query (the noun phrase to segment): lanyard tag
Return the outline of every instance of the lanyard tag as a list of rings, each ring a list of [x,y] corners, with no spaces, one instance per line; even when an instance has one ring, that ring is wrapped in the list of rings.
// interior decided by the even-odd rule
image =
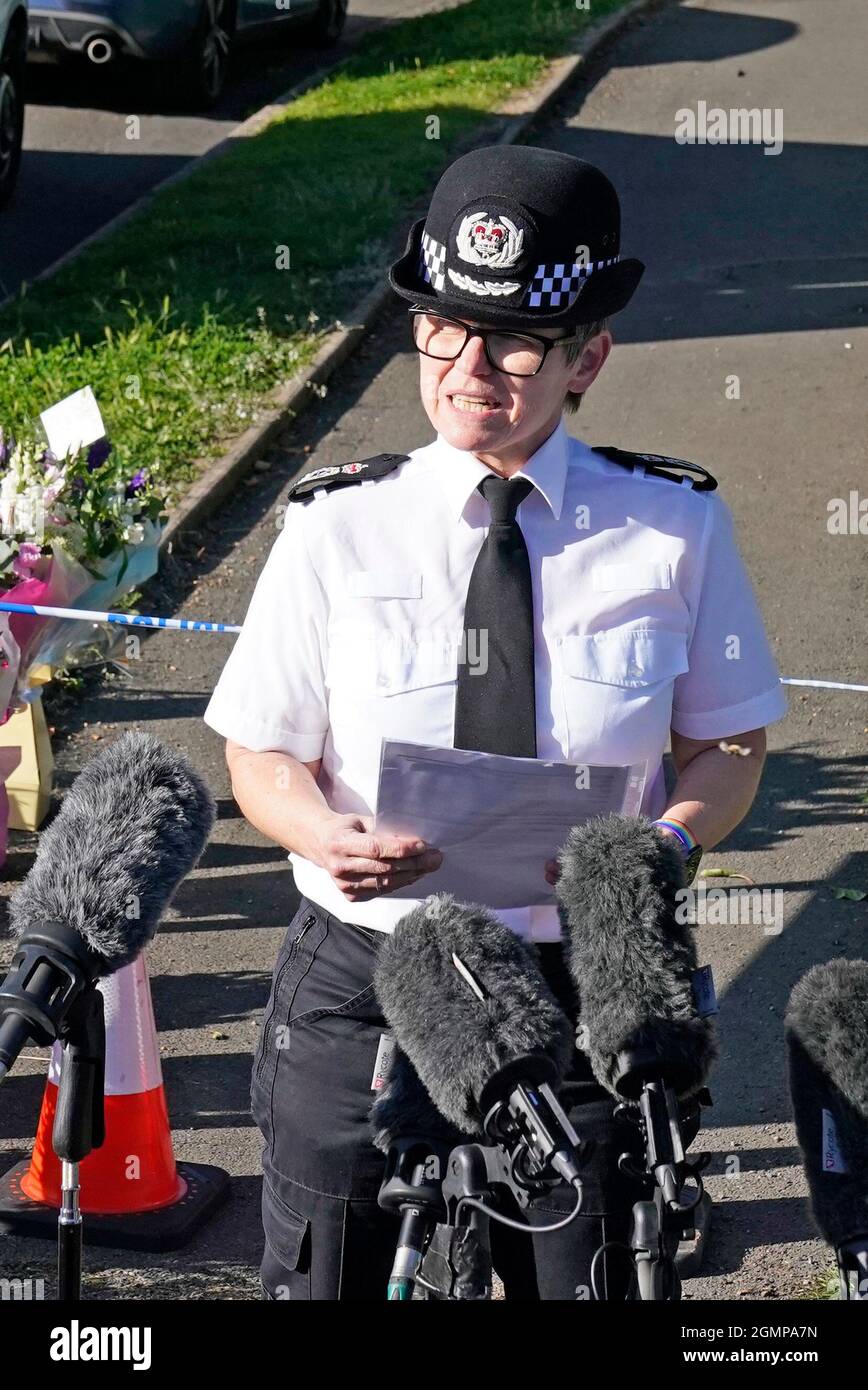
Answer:
[[[693,972],[692,983],[695,1002],[700,1017],[704,1018],[719,1013],[711,964],[699,968]]]

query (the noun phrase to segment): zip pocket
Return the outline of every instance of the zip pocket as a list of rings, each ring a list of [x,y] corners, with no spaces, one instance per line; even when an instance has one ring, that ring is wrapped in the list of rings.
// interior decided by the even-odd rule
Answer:
[[[262,1049],[256,1072],[256,1080],[261,1079],[269,1049],[269,1032],[272,1028],[280,994],[280,990],[285,973],[295,961],[302,942],[309,929],[316,921],[315,915],[310,914],[304,918],[300,931],[293,942],[275,981],[272,996],[272,1006],[264,1026],[263,1033]]]

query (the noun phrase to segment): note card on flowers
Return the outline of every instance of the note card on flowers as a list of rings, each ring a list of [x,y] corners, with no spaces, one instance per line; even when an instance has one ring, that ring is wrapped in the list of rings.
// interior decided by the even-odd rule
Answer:
[[[68,455],[104,437],[106,431],[92,387],[86,386],[70,395],[41,413],[40,418],[47,436],[49,447],[57,459],[63,459]]]

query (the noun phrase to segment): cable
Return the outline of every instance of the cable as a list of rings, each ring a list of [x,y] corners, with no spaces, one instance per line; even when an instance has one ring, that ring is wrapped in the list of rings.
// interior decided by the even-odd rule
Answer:
[[[704,1195],[704,1184],[700,1172],[691,1172],[686,1176],[693,1177],[697,1185],[696,1192],[693,1200],[686,1201],[682,1200],[676,1203],[670,1203],[670,1209],[681,1215],[688,1215],[698,1207]],[[691,1190],[682,1186],[681,1190],[682,1198],[685,1191],[690,1195]]]
[[[601,1299],[596,1284],[596,1275],[598,1262],[607,1250],[618,1250],[624,1252],[629,1258],[633,1279],[627,1293],[635,1280],[635,1269],[632,1249],[619,1241],[612,1240],[604,1242],[596,1251],[591,1261],[590,1274],[591,1291],[595,1301],[606,1301],[605,1299]]]
[[[577,1201],[575,1207],[562,1221],[547,1226],[531,1226],[517,1221],[489,1207],[482,1201],[469,1197],[461,1198],[457,1205],[456,1216],[460,1216],[461,1210],[465,1206],[481,1211],[492,1220],[530,1236],[557,1231],[568,1225],[579,1215],[583,1198],[582,1187],[577,1181],[574,1185],[577,1193]]]

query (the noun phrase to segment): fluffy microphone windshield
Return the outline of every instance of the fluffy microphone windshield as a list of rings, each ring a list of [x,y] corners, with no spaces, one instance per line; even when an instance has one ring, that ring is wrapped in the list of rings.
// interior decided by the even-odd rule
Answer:
[[[216,804],[206,784],[188,761],[146,733],[128,732],[84,767],[67,793],[56,818],[42,835],[34,865],[10,900],[10,924],[16,937],[45,922],[58,921],[76,930],[105,964],[106,975],[133,961],[156,932],[161,913],[204,849],[214,821]]]
[[[407,1057],[400,1048],[396,1048],[383,1087],[371,1108],[370,1118],[375,1146],[385,1153],[400,1138],[417,1138],[454,1147],[462,1142],[463,1135],[441,1115]]]
[[[478,1105],[483,1088],[508,1063],[527,1054],[545,1054],[562,1075],[574,1044],[570,1024],[543,978],[533,951],[485,908],[456,901],[451,895],[438,893],[407,913],[381,947],[374,979],[376,994],[398,1041],[441,1114],[468,1136],[481,1134],[483,1116]]]
[[[717,1050],[712,1022],[699,1016],[693,993],[693,973],[698,963],[689,925],[679,920],[677,892],[685,885],[681,853],[644,819],[612,814],[594,817],[573,829],[559,857],[561,872],[556,892],[567,927],[567,953],[580,1001],[580,1036],[598,1082],[617,1096],[635,1098],[645,1078],[661,1074],[681,1097],[702,1088]]]
[[[802,1151],[814,1218],[824,1238],[833,1246],[868,1235],[868,961],[837,959],[810,969],[793,988],[785,1017],[789,1080],[798,1142]]]

